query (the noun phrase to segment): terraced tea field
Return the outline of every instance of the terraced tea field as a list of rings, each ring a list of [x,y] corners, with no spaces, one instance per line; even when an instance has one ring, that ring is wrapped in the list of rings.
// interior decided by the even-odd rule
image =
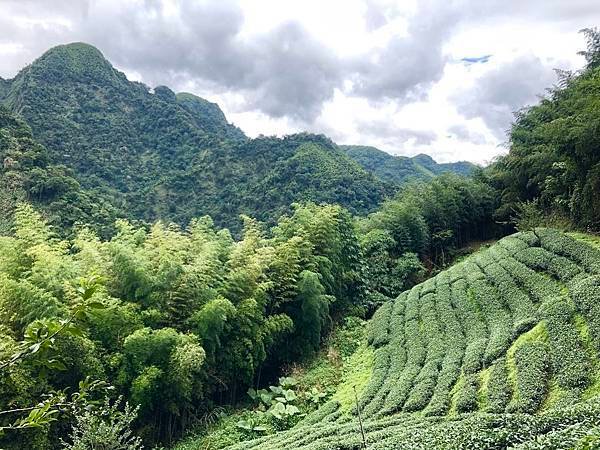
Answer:
[[[406,292],[380,308],[370,323],[368,343],[375,356],[371,376],[366,386],[359,387],[358,401],[368,449],[476,449],[517,448],[521,449],[600,448],[600,251],[585,243],[553,230],[538,229],[512,235]],[[347,407],[332,399],[291,430],[240,444],[231,449],[281,450],[306,449],[360,449],[363,445],[356,407]]]

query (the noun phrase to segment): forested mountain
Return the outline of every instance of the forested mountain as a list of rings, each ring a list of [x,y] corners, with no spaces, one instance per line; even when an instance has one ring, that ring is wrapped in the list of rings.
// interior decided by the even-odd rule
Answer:
[[[29,126],[21,119],[0,105],[0,158],[2,162],[0,173],[0,203],[3,213],[0,219],[0,229],[7,233],[12,228],[11,217],[17,202],[27,201],[43,210],[49,221],[60,229],[66,230],[75,222],[95,224],[100,230],[112,221],[116,213],[113,207],[100,197],[93,198],[84,191],[73,175],[73,171],[64,165],[52,163],[48,150],[33,138]]]
[[[71,168],[74,176],[89,195],[98,201],[110,203],[119,216],[147,220],[165,219],[184,224],[194,216],[210,214],[217,223],[240,231],[239,214],[245,213],[262,220],[273,220],[294,201],[308,200],[342,204],[355,214],[372,211],[393,188],[379,181],[349,158],[325,137],[306,134],[277,138],[247,139],[239,129],[228,123],[218,106],[190,94],[176,94],[163,85],[152,90],[140,83],[128,81],[124,75],[113,68],[98,50],[87,44],[75,43],[51,49],[3,86],[3,101],[14,113],[22,115],[31,127],[35,138],[46,147],[51,162]]]
[[[8,80],[4,80],[4,79],[0,77],[0,99],[5,97],[10,87],[10,83]]]
[[[468,162],[460,162],[439,164],[433,160],[430,156],[422,154],[413,157],[397,156],[389,154],[374,147],[354,145],[342,145],[341,147],[347,154],[351,158],[361,165],[364,169],[374,174],[380,179],[391,183],[402,184],[412,179],[429,179],[442,173],[450,172],[462,175],[470,175],[477,166]]]
[[[188,93],[180,93],[176,94],[176,102],[190,113],[198,127],[210,133],[220,135],[232,140],[244,140],[247,138],[240,129],[228,123],[224,114],[216,103],[212,103],[195,95]],[[155,94],[163,94],[169,101],[173,100],[172,95],[172,91],[165,87],[158,87],[154,89]]]

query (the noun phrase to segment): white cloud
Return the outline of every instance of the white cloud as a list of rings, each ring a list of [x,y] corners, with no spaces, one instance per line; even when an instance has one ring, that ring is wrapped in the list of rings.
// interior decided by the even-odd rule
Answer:
[[[584,62],[576,53],[585,43],[577,30],[600,23],[600,3],[583,0],[425,0],[302,0],[201,0],[89,0],[85,1],[3,0],[0,4],[0,76],[10,77],[52,45],[81,40],[97,46],[119,68],[131,78],[152,85],[167,84],[177,90],[191,91],[221,105],[229,119],[250,135],[281,134],[303,130],[326,133],[340,143],[370,144],[395,154],[427,153],[441,161],[465,159],[482,163],[501,152],[502,130],[510,124],[510,111],[534,100],[553,81],[552,68],[576,68]],[[467,64],[462,58],[475,58],[491,54],[487,63]]]

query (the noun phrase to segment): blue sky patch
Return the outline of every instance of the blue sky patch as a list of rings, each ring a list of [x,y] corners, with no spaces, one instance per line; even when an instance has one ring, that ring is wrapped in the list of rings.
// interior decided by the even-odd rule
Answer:
[[[461,59],[461,62],[462,61],[469,64],[486,63],[487,63],[492,56],[491,54],[489,55],[485,55],[477,57],[466,57]]]

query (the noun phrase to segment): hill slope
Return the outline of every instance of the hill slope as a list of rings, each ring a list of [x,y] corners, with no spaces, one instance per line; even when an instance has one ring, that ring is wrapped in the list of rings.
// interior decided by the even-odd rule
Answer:
[[[244,213],[260,219],[273,219],[293,201],[306,200],[340,203],[355,213],[367,213],[377,206],[392,189],[359,166],[323,136],[300,134],[281,139],[271,138],[247,139],[239,129],[229,123],[217,105],[190,94],[177,94],[162,85],[152,90],[140,83],[128,81],[125,75],[115,69],[96,48],[81,42],[52,48],[12,79],[0,84],[0,99],[15,113],[23,116],[31,127],[34,137],[46,146],[51,162],[63,164],[72,169],[77,180],[90,195],[111,203],[118,215],[151,221],[161,219],[185,223],[193,217],[210,214],[218,225],[239,229],[239,214]]]
[[[63,165],[52,164],[48,150],[33,138],[31,130],[24,121],[0,105],[0,159],[2,166],[0,173],[0,230],[5,232],[11,229],[11,218],[14,207],[18,202],[27,201],[42,209],[51,224],[66,228],[77,222],[96,224],[108,223],[108,218],[113,217],[114,213],[109,203],[95,201],[82,190],[78,182],[74,179],[72,171]]]
[[[600,348],[600,251],[553,230],[539,229],[508,237],[408,291],[379,309],[370,324],[369,347],[375,355],[370,381],[358,392],[368,449],[434,448],[438,449],[555,448],[595,448],[600,442],[600,368],[598,355]],[[360,449],[362,441],[355,407],[332,400],[289,431],[238,445],[234,449]]]
[[[402,184],[411,179],[426,179],[443,173],[450,172],[465,176],[470,175],[477,166],[471,163],[465,161],[461,162],[440,164],[435,161],[429,156],[421,154],[414,157],[398,156],[389,154],[374,147],[354,145],[339,146],[345,151],[347,155],[358,163],[366,170],[374,174],[379,178],[384,181],[393,183]]]

